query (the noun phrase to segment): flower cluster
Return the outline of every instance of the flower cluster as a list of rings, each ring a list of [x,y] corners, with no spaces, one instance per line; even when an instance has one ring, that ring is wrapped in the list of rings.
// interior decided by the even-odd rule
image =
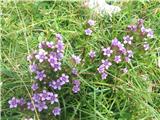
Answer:
[[[129,34],[125,36],[124,35],[122,42],[116,38],[114,38],[111,42],[111,46],[104,48],[106,47],[102,47],[102,52],[104,57],[106,57],[106,58],[102,60],[101,64],[97,69],[100,74],[102,79],[106,79],[108,75],[107,73],[109,69],[112,65],[113,63],[118,64],[124,61],[128,63],[132,61],[131,60],[133,57],[134,52],[133,51],[131,48],[135,45],[131,44],[134,42],[135,43],[136,41],[134,39],[133,34]],[[135,32],[140,34],[140,37],[143,37],[145,40],[145,37],[152,38],[153,38],[153,31],[149,28],[144,28],[144,24],[143,26],[144,21],[143,19],[139,19],[137,23],[137,25],[129,25],[128,27],[129,31]],[[145,51],[148,50],[149,50],[149,44],[145,41],[143,46]],[[122,73],[126,73],[128,72],[128,68],[127,67],[120,69],[124,72]]]
[[[8,102],[10,106],[10,108],[15,108],[19,106],[23,107],[31,111],[34,111],[35,109],[39,112],[41,112],[47,109],[50,109],[49,106],[52,106],[53,108],[52,112],[54,116],[60,115],[61,111],[61,108],[57,105],[59,105],[58,93],[57,95],[56,90],[61,90],[62,87],[70,83],[69,77],[70,76],[62,72],[62,61],[64,54],[64,49],[65,47],[62,39],[63,39],[61,34],[56,34],[55,39],[55,43],[51,41],[44,41],[40,42],[38,46],[38,50],[34,51],[29,56],[28,54],[27,60],[30,62],[29,69],[33,76],[34,76],[35,80],[32,85],[31,88],[33,90],[32,99],[25,102],[23,98],[19,99],[18,99],[14,97]],[[80,89],[80,81],[77,80],[79,84],[73,85],[73,93],[77,93]],[[78,56],[72,55],[72,59],[74,60],[75,64],[79,64],[81,61],[80,56]],[[71,71],[77,76],[78,72],[76,68]],[[56,78],[57,75],[60,75],[60,77]],[[56,74],[53,77],[52,74]]]
[[[87,28],[85,31],[85,33],[87,36],[91,36],[93,31],[92,30],[91,28]],[[95,21],[91,19],[89,20],[87,21],[89,22],[87,22],[90,27],[94,26],[95,25]]]

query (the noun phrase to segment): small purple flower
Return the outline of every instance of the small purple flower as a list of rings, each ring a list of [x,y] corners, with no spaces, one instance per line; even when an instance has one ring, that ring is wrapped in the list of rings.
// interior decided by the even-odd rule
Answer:
[[[72,74],[74,75],[78,75],[78,70],[76,68],[72,68]]]
[[[62,38],[63,38],[61,34],[57,33],[59,34],[56,34],[56,36],[57,40],[62,40]]]
[[[18,100],[18,105],[22,106],[26,103],[24,99],[25,98],[22,98]]]
[[[89,53],[90,58],[92,58],[92,59],[96,56],[96,52],[91,50]]]
[[[48,109],[47,104],[46,106],[46,102],[42,101],[44,102],[39,102],[35,105],[39,112],[40,112],[44,109]]]
[[[64,74],[62,74],[60,78],[58,79],[60,79],[62,84],[68,83],[69,81],[69,76]]]
[[[48,60],[49,63],[52,64],[56,64],[57,62],[57,58],[54,56],[50,55],[49,59]]]
[[[150,29],[146,29],[147,37],[151,38],[155,37],[153,35],[153,30],[149,28]]]
[[[33,83],[31,88],[32,88],[33,91],[36,91],[38,88],[38,83]]]
[[[115,56],[114,61],[117,63],[121,62],[121,56]]]
[[[107,58],[106,60],[102,60],[102,64],[104,65],[105,69],[107,69],[113,64],[109,61],[108,60]]]
[[[61,109],[59,107],[55,107],[52,112],[54,115],[55,116],[60,115]]]
[[[51,86],[53,89],[58,90],[56,89],[60,90],[61,88],[62,83],[61,82],[60,80],[59,80],[54,81],[53,79]]]
[[[43,90],[41,94],[40,92],[40,95],[38,96],[40,96],[42,101],[44,101],[48,99],[48,92],[45,90]]]
[[[40,94],[36,93],[34,94],[33,94],[32,98],[35,102],[39,102],[41,99],[41,98]]]
[[[42,49],[41,48],[36,56],[35,54],[35,58],[39,60],[40,64],[41,63],[45,60],[47,59],[47,55],[46,57],[47,53],[48,52],[46,52]]]
[[[110,57],[113,52],[113,49],[112,51],[110,47],[107,48],[102,48],[103,54],[105,56],[106,56]]]
[[[97,69],[99,73],[104,73],[105,71],[105,65],[103,64],[101,65],[97,68]]]
[[[142,26],[141,29],[142,34],[144,35],[146,32],[146,30],[144,26]]]
[[[54,69],[55,72],[59,70],[61,70],[61,62],[56,62],[58,63],[51,64],[51,65]]]
[[[150,47],[148,43],[146,41],[143,46],[145,51],[149,50]]]
[[[31,72],[36,72],[38,68],[36,63],[35,65],[34,63],[30,65],[29,64],[29,68]]]
[[[51,42],[46,42],[47,47],[50,48],[54,48],[54,44],[51,40]]]
[[[133,36],[131,37],[128,35],[123,37],[124,43],[125,44],[129,43],[127,44],[131,45],[133,38]]]
[[[128,71],[128,69],[126,68],[124,68],[122,69],[123,73],[127,73]]]
[[[40,80],[41,82],[46,76],[45,72],[44,74],[44,69],[43,71],[37,71],[36,74],[37,74],[35,78],[36,79]]]
[[[81,60],[80,56],[78,56],[72,55],[72,58],[76,64],[80,64]]]
[[[56,102],[58,102],[58,94],[53,94],[50,98],[51,104],[52,104]]]
[[[58,40],[56,44],[57,52],[64,52],[64,45],[63,41],[59,40]]]
[[[119,42],[117,38],[114,38],[112,41],[111,45],[113,46],[117,46]]]
[[[129,63],[131,61],[130,57],[125,57],[125,61]]]
[[[128,57],[132,57],[133,59],[133,51],[131,50],[127,50],[128,56]]]
[[[136,30],[137,32],[137,26],[135,25],[129,25],[127,28],[131,31],[135,32]]]
[[[106,79],[107,75],[108,77],[107,72],[106,74],[105,72],[101,74],[101,76],[102,80]]]
[[[78,80],[73,80],[73,84],[77,86],[80,86],[80,81]]]
[[[32,103],[31,102],[27,102],[27,109],[32,110],[30,111],[34,111],[34,107]]]
[[[76,85],[74,85],[72,89],[72,90],[74,93],[78,93],[80,91],[80,87]]]
[[[89,36],[91,35],[93,31],[89,28],[85,30],[85,34]]]
[[[87,23],[91,26],[94,26],[95,25],[95,21],[91,19],[90,20],[89,19]]]
[[[138,21],[138,27],[141,27],[143,25],[144,21],[143,19],[138,19],[137,23]]]
[[[45,48],[46,46],[46,41],[43,41],[39,43],[38,47],[41,49]]]
[[[10,104],[10,108],[16,108],[18,104],[19,100],[14,97],[12,99],[7,102]]]

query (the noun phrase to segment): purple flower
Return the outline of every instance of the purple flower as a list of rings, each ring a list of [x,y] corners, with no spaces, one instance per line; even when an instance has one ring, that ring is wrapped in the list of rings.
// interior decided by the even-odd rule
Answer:
[[[127,50],[128,56],[129,57],[133,57],[133,51],[131,50]]]
[[[33,94],[32,98],[35,102],[39,102],[41,99],[40,94],[36,93],[34,94]]]
[[[56,64],[57,63],[57,59],[56,56],[53,56],[51,54],[48,60],[49,63],[52,64]]]
[[[145,30],[147,34],[147,37],[152,38],[153,38],[153,30],[149,28],[150,29],[147,29]]]
[[[72,55],[72,58],[76,64],[80,64],[81,60],[80,56],[78,56]]]
[[[115,56],[114,61],[117,63],[121,62],[121,56]]]
[[[150,47],[148,43],[146,41],[143,46],[145,51],[147,51]]]
[[[105,71],[105,65],[103,64],[101,65],[97,68],[97,69],[99,73],[104,73]]]
[[[124,43],[124,44],[128,44],[127,43],[131,45],[133,38],[133,36],[131,37],[128,35],[123,37]]]
[[[58,63],[51,64],[51,65],[54,69],[55,72],[59,70],[61,70],[61,62],[56,62]]]
[[[45,90],[43,90],[42,93],[40,93],[41,100],[44,101],[48,99],[48,92]]]
[[[62,76],[58,79],[61,80],[62,85],[69,82],[69,76],[68,76],[64,74],[62,74]]]
[[[36,72],[38,68],[36,64],[32,64],[28,66],[30,67],[29,68],[31,72]]]
[[[46,42],[47,47],[50,48],[54,48],[54,44],[51,40],[51,42]]]
[[[34,107],[32,103],[30,102],[28,102],[27,105],[27,109],[30,109],[28,110],[34,111]]]
[[[46,41],[43,41],[39,43],[38,47],[41,49],[45,48],[46,46]]]
[[[58,40],[56,44],[57,52],[64,52],[64,45],[63,41],[59,40]]]
[[[63,38],[61,34],[57,33],[59,34],[56,34],[56,36],[57,40],[62,40],[62,38]]]
[[[41,48],[36,56],[35,54],[35,58],[39,60],[40,64],[41,63],[46,59],[47,59],[47,55],[46,57],[47,53],[48,52],[46,52],[42,49]]]
[[[125,57],[125,61],[129,63],[131,60],[129,57]]]
[[[92,58],[92,59],[96,56],[96,52],[91,50],[89,53],[90,58]]]
[[[126,68],[124,68],[122,69],[123,73],[127,73],[128,71],[128,69]]]
[[[7,102],[10,104],[10,108],[16,108],[18,104],[19,100],[14,97],[12,99]]]
[[[109,61],[108,60],[107,58],[106,60],[102,60],[102,64],[104,65],[105,69],[107,69],[113,64]]]
[[[18,100],[18,105],[22,106],[26,103],[25,102],[24,98],[22,98]]]
[[[135,32],[136,30],[137,32],[137,26],[135,25],[129,25],[127,28],[131,31]]]
[[[95,25],[95,21],[91,19],[89,21],[88,19],[88,23],[90,26],[94,26]]]
[[[53,94],[50,98],[51,104],[52,104],[56,102],[58,102],[58,94]]]
[[[54,115],[55,116],[60,115],[61,109],[59,107],[55,107],[52,112]]]
[[[78,70],[76,68],[72,68],[72,74],[74,75],[78,75]]]
[[[43,71],[37,71],[36,74],[37,74],[35,78],[36,79],[40,80],[41,82],[46,76],[45,72],[44,74],[44,69]]]
[[[33,83],[31,89],[32,87],[33,92],[34,91],[38,89],[38,83]]]
[[[89,28],[85,30],[85,34],[89,36],[92,34],[92,30]]]
[[[112,51],[110,47],[107,48],[102,48],[103,54],[105,56],[106,56],[110,57],[113,52],[113,49]]]
[[[102,73],[101,76],[102,80],[106,79],[107,75],[108,77],[107,73]]]
[[[72,89],[72,90],[74,93],[78,93],[80,91],[80,87],[76,85],[74,85]]]
[[[46,106],[46,102],[42,101],[44,102],[39,102],[35,105],[39,112],[40,112],[44,109],[48,109],[47,104]]]
[[[113,46],[117,46],[119,42],[117,38],[114,38],[112,41],[111,45]]]
[[[77,86],[80,86],[80,81],[78,80],[73,80],[73,84]]]
[[[138,27],[141,27],[143,25],[144,21],[143,19],[138,19]]]
[[[56,81],[53,80],[51,84],[51,87],[56,90],[58,89],[59,91],[61,88],[61,86],[62,84],[60,80],[56,80]]]

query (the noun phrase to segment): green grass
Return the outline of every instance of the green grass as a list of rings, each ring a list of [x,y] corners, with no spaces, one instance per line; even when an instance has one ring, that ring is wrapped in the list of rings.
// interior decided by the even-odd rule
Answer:
[[[28,116],[36,118],[36,114],[42,120],[112,120],[160,120],[160,70],[156,64],[157,58],[156,54],[160,48],[160,6],[158,1],[147,2],[139,1],[133,1],[116,3],[111,2],[118,5],[122,8],[122,11],[111,18],[108,16],[93,16],[89,10],[81,7],[80,2],[41,2],[2,2],[1,35],[1,81],[2,85],[1,90],[1,107],[2,105],[1,114],[1,120],[18,120]],[[84,57],[85,59],[90,49],[95,49],[98,53],[100,50],[102,45],[107,46],[114,37],[122,38],[125,33],[125,29],[127,25],[134,22],[139,18],[145,19],[145,26],[154,29],[155,38],[150,41],[151,49],[148,53],[143,53],[135,47],[136,53],[136,57],[131,65],[129,65],[130,69],[127,75],[119,74],[118,67],[116,69],[112,69],[110,73],[110,77],[103,82],[94,70],[98,65],[101,57],[96,58],[96,62],[93,64],[86,60],[86,64],[79,66],[80,74],[79,78],[81,82],[81,92],[75,96],[71,92],[70,87],[63,89],[60,95],[61,106],[62,110],[62,115],[56,118],[53,116],[46,113],[42,115],[27,111],[20,110],[19,108],[15,109],[9,109],[8,100],[15,96],[19,98],[22,97],[29,99],[32,93],[30,88],[33,80],[28,70],[28,64],[26,60],[27,54],[36,48],[37,44],[44,39],[53,40],[53,35],[59,31],[63,36],[66,47],[65,52],[65,56],[63,62],[68,68],[72,67],[72,63],[68,59],[73,53],[79,55],[84,53]],[[85,23],[90,18],[96,20],[95,32],[92,37],[84,38],[84,29],[86,28]],[[147,80],[144,80],[144,76],[146,76]],[[96,74],[89,75],[94,72]]]

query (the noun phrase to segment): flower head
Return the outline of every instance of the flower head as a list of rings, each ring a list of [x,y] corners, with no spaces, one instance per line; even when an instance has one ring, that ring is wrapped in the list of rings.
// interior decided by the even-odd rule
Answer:
[[[47,57],[46,54],[47,56],[47,52],[42,49],[40,49],[38,53],[37,54],[36,56],[35,54],[35,58],[39,60],[40,64],[41,63],[48,58]]]
[[[93,31],[89,28],[85,30],[85,34],[89,36],[91,35]]]
[[[44,109],[48,109],[47,104],[46,106],[46,102],[42,101],[44,102],[39,102],[36,104],[35,105],[39,112],[40,112]]]
[[[76,68],[72,68],[72,74],[74,75],[78,75],[78,70]]]
[[[44,69],[43,71],[37,71],[36,74],[37,74],[35,78],[36,79],[40,80],[41,82],[46,76],[45,72],[44,74]]]
[[[91,19],[89,21],[88,19],[88,23],[90,26],[94,26],[95,25],[95,21]]]
[[[146,41],[143,46],[145,51],[147,51],[150,47],[148,43]]]
[[[108,77],[107,72],[106,74],[105,72],[101,74],[101,76],[102,80],[106,79],[107,75]]]
[[[115,56],[114,61],[117,63],[121,62],[121,56]]]
[[[55,116],[60,115],[61,109],[59,107],[55,107],[52,112],[54,115]]]
[[[117,46],[119,42],[117,38],[114,38],[112,41],[111,45],[113,46]]]
[[[106,56],[110,57],[113,52],[113,49],[112,51],[110,47],[107,48],[102,48],[103,54],[105,56]]]
[[[76,64],[80,64],[81,60],[80,56],[78,56],[72,55],[72,58]]]
[[[62,38],[63,38],[61,34],[57,33],[59,34],[56,34],[56,39],[58,40],[62,40]]]
[[[133,36],[131,37],[128,35],[123,37],[124,43],[125,44],[129,43],[127,44],[131,45],[133,38]]]
[[[78,93],[80,91],[80,87],[78,85],[74,85],[72,89],[72,90],[74,93]]]
[[[10,108],[16,108],[18,104],[19,100],[14,97],[12,99],[7,102],[10,104]]]
[[[92,58],[92,59],[96,56],[96,52],[91,50],[89,53],[90,58]]]

